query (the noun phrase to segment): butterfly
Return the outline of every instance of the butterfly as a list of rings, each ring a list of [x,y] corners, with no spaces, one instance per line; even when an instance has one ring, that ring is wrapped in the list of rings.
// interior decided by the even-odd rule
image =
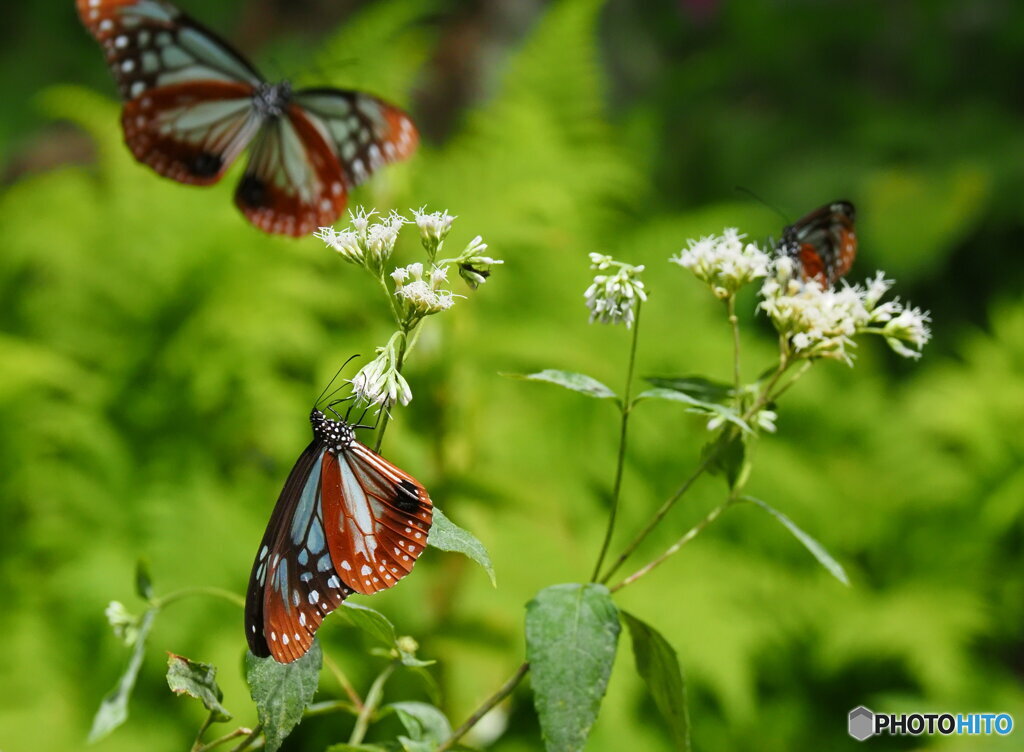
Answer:
[[[815,210],[783,229],[782,240],[777,249],[778,254],[793,258],[805,280],[815,280],[828,288],[849,271],[856,256],[857,242],[854,226],[855,210],[851,201],[836,200]]]
[[[122,124],[126,142],[135,158],[165,177],[191,185],[215,184],[245,149],[251,147],[247,166],[235,192],[235,202],[250,222],[266,232],[301,236],[334,222],[346,206],[348,192],[385,164],[409,157],[418,145],[418,131],[403,111],[366,93],[330,88],[292,89],[290,82],[267,83],[251,64],[222,39],[165,0],[76,0],[80,19],[103,48],[124,102]]]
[[[275,506],[254,561],[246,594],[245,631],[251,653],[261,657],[272,656],[280,663],[289,663],[306,654],[323,619],[353,593],[368,595],[391,587],[410,572],[425,546],[432,521],[432,501],[421,483],[355,439],[354,426],[342,419],[332,420],[314,406],[309,418],[314,437],[294,465]]]

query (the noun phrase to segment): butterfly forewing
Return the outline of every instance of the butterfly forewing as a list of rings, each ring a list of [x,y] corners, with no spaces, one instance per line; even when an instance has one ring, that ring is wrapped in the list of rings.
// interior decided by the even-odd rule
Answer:
[[[323,507],[328,530],[328,541],[337,571],[348,587],[361,594],[371,594],[391,587],[409,572],[425,546],[432,518],[432,505],[426,490],[417,481],[358,442],[354,442],[337,457],[325,459]]]
[[[353,592],[370,594],[390,587],[409,572],[424,547],[431,524],[432,504],[422,484],[352,438],[348,425],[324,420],[322,415],[314,419],[315,439],[298,459],[278,500],[254,562],[247,593],[245,627],[250,649],[258,656],[271,655],[280,662],[291,662],[306,653],[322,620]],[[326,441],[318,426],[338,427],[350,438]]]
[[[319,121],[322,130],[328,137],[351,187],[358,186],[384,165],[407,158],[412,154],[418,143],[418,133],[410,118],[402,110],[368,94],[352,91],[319,88],[302,90],[296,93],[294,100],[304,108],[312,120]]]

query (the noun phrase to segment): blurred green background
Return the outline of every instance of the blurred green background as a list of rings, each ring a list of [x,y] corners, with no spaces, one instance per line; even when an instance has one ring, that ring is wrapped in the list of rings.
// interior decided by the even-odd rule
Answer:
[[[935,339],[920,363],[901,362],[878,341],[862,343],[855,368],[821,363],[782,402],[778,435],[761,442],[749,491],[785,511],[847,566],[853,586],[842,588],[779,526],[753,508],[733,509],[693,545],[617,599],[671,640],[688,675],[694,745],[699,750],[853,749],[845,714],[858,703],[886,711],[1012,712],[1024,724],[1024,311],[1021,236],[1024,231],[1024,5],[1009,0],[815,1],[387,0],[376,2],[182,0],[181,6],[237,44],[271,77],[364,88],[411,108],[426,143],[411,163],[385,171],[352,200],[383,209],[425,205],[457,214],[453,245],[481,233],[505,265],[450,313],[430,321],[406,373],[417,397],[388,431],[384,454],[422,479],[441,508],[490,547],[500,587],[461,556],[429,551],[407,582],[370,602],[421,642],[457,724],[521,662],[523,605],[541,586],[587,578],[602,534],[618,429],[611,405],[498,375],[554,367],[585,372],[619,388],[628,341],[624,329],[588,325],[581,295],[589,280],[586,253],[598,249],[648,267],[639,373],[730,375],[729,338],[719,303],[667,258],[693,237],[734,224],[755,237],[778,236],[784,220],[734,189],[748,187],[793,218],[837,196],[857,203],[861,253],[850,278],[861,280],[880,268],[898,280],[896,292],[933,312]],[[365,277],[315,241],[267,237],[248,225],[231,204],[234,176],[207,190],[176,185],[135,164],[122,143],[113,86],[101,54],[67,2],[17,3],[0,32],[0,169],[0,633],[0,749],[81,750],[93,714],[127,658],[102,616],[111,598],[140,610],[132,592],[134,560],[148,558],[158,591],[208,584],[243,592],[253,554],[285,475],[307,440],[309,404],[345,356],[370,352],[388,336],[387,309]],[[187,750],[203,716],[198,704],[173,697],[164,682],[165,649],[219,665],[226,704],[241,724],[256,722],[241,674],[242,611],[217,599],[178,602],[157,621],[128,722],[97,750]],[[644,404],[634,415],[619,539],[620,545],[688,473],[706,436],[703,423],[671,405]],[[590,750],[668,750],[671,746],[623,642]],[[329,619],[320,634],[326,649],[364,690],[380,666],[359,635]],[[706,480],[676,509],[636,563],[660,551],[722,498],[718,480]],[[508,707],[507,730],[492,749],[513,752],[541,746],[528,692],[521,688]],[[876,749],[1024,749],[1019,728],[1010,738],[873,740]],[[773,336],[748,300],[743,324],[747,378],[772,362]],[[334,716],[305,721],[285,748],[317,750],[348,737],[349,718]],[[389,683],[388,700],[425,698],[423,685],[411,675]],[[396,261],[418,260],[411,232]],[[320,698],[339,690],[325,673]]]

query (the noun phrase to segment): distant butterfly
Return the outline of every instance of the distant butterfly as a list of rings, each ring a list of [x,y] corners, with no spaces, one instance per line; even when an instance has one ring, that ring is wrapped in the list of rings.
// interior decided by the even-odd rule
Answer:
[[[793,258],[805,279],[814,279],[826,287],[831,286],[849,271],[856,255],[857,243],[854,226],[855,210],[851,201],[838,200],[819,208],[783,229],[782,240],[777,249],[778,253]]]
[[[424,486],[355,439],[354,427],[344,420],[331,420],[315,407],[310,416],[314,438],[297,460],[279,497],[254,562],[246,595],[245,630],[251,652],[260,657],[272,656],[281,664],[296,660],[307,652],[323,619],[353,592],[367,595],[389,588],[410,571],[425,546],[432,519],[432,503]]]
[[[348,192],[385,164],[409,157],[418,144],[418,133],[408,116],[396,107],[365,93],[329,88],[293,90],[288,80],[271,85],[229,44],[165,0],[76,0],[80,19],[102,46],[125,103],[121,119],[126,141],[135,158],[162,175],[186,184],[205,185],[215,184],[247,146],[252,145],[247,166],[235,194],[235,203],[253,224],[267,232],[301,236],[336,221],[346,205]]]

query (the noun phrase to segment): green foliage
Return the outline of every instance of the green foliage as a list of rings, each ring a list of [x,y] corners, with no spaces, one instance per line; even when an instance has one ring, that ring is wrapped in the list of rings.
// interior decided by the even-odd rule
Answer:
[[[259,658],[248,651],[245,660],[246,679],[262,725],[267,749],[273,752],[280,748],[284,740],[301,720],[317,689],[323,657],[319,641],[315,638],[311,647],[305,655],[288,664],[281,664],[271,657]]]
[[[631,637],[637,672],[643,678],[662,716],[670,728],[672,743],[677,750],[688,752],[690,748],[689,723],[684,679],[675,650],[661,634],[648,624],[625,611],[619,611],[627,626]]]
[[[88,742],[93,743],[101,740],[126,721],[128,717],[128,703],[135,686],[145,653],[148,636],[157,613],[156,609],[149,609],[141,617],[134,640],[133,647],[128,663],[116,685],[103,699],[99,708],[94,717],[92,727],[89,733]]]
[[[568,752],[582,749],[598,714],[614,662],[620,628],[618,611],[604,585],[563,584],[544,588],[526,607],[526,654],[530,665],[535,703],[547,749],[551,752]]]
[[[584,374],[570,372],[553,369],[546,369],[541,372],[519,376],[512,376],[524,380],[537,381],[555,384],[597,399],[617,399],[615,392],[597,380]]]
[[[439,508],[434,507],[431,528],[427,541],[428,545],[443,551],[462,553],[482,567],[487,574],[493,586],[497,587],[496,578],[493,565],[486,549],[480,541],[468,531],[461,528],[450,521]]]
[[[167,684],[175,694],[185,694],[200,700],[206,709],[210,711],[212,720],[219,722],[231,721],[232,716],[221,703],[224,695],[216,681],[216,668],[210,664],[203,663],[170,653],[168,657]]]
[[[400,702],[391,704],[387,707],[395,711],[400,719],[408,736],[400,736],[399,740],[406,752],[431,752],[451,735],[452,729],[447,719],[441,711],[435,707],[421,702]]]

